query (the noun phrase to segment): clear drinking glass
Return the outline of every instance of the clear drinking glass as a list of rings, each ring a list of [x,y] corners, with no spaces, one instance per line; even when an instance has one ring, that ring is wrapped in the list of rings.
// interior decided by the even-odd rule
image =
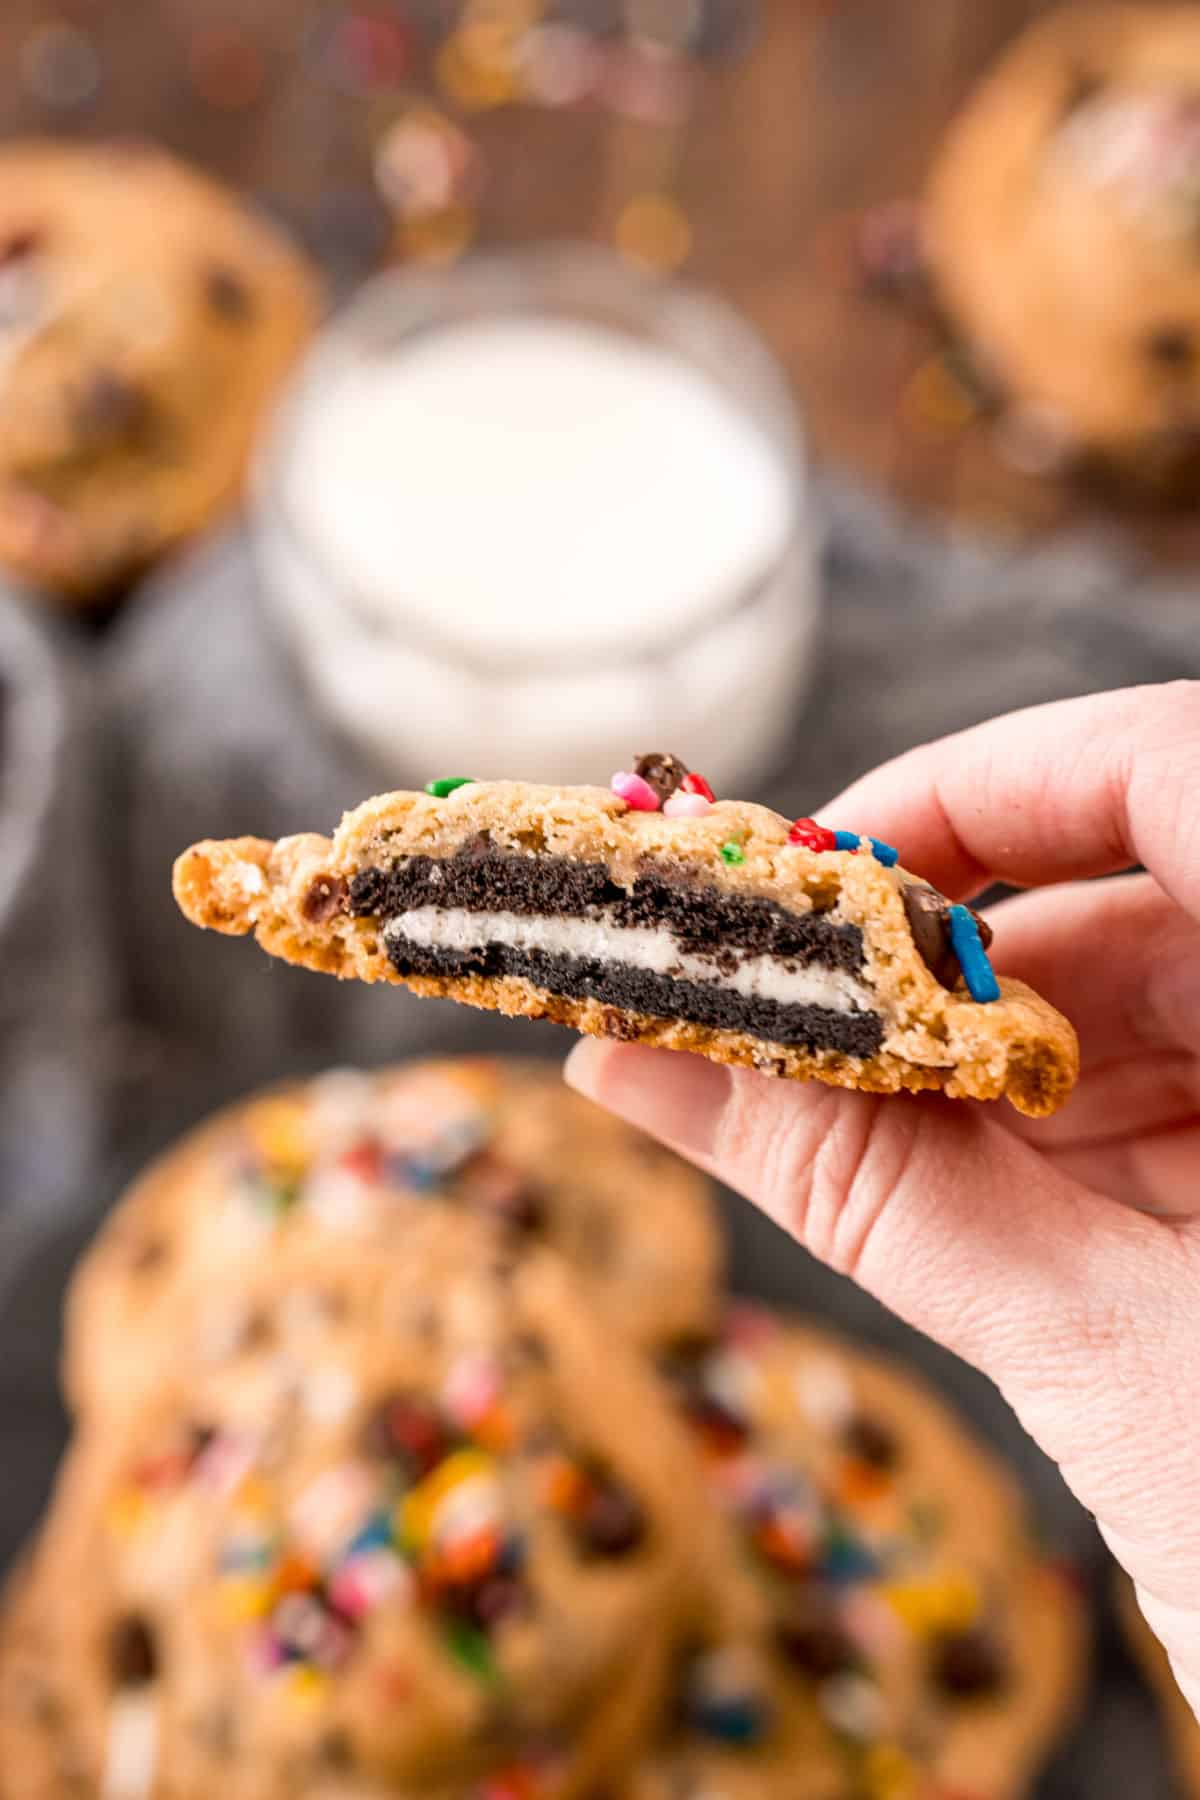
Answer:
[[[283,407],[258,465],[255,532],[268,595],[290,638],[315,697],[328,716],[374,758],[387,778],[406,783],[440,772],[561,782],[603,782],[638,750],[676,750],[724,793],[744,792],[771,765],[803,695],[818,607],[818,544],[799,424],[786,379],[753,329],[723,301],[693,286],[640,274],[601,248],[567,245],[476,256],[448,270],[389,273],[375,279],[323,335]],[[483,651],[451,616],[439,616],[435,626],[407,605],[403,553],[382,592],[356,585],[315,535],[306,513],[296,447],[315,425],[339,375],[365,359],[399,355],[425,335],[464,323],[513,315],[584,322],[657,346],[701,372],[755,425],[785,477],[790,517],[779,553],[665,633],[650,632],[635,648],[604,641],[603,620],[585,653],[547,642],[510,655],[493,643]],[[496,567],[497,605],[520,605],[522,569]],[[603,529],[604,495],[596,495],[597,529]]]

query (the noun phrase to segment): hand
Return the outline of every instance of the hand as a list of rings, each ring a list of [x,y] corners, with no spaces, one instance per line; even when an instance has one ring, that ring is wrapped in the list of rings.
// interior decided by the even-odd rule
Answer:
[[[1030,709],[914,751],[860,781],[825,811],[830,822],[900,844],[903,863],[957,899],[998,880],[1033,889],[994,910],[996,966],[1028,980],[1078,1025],[1084,1059],[1079,1087],[1065,1110],[1045,1122],[931,1095],[884,1098],[777,1080],[668,1052],[584,1040],[571,1054],[567,1078],[580,1090],[668,1143],[755,1201],[811,1251],[991,1376],[1088,1508],[1129,1573],[1193,1706],[1200,1705],[1200,684],[1176,683]],[[1140,862],[1150,873],[1089,882]]]

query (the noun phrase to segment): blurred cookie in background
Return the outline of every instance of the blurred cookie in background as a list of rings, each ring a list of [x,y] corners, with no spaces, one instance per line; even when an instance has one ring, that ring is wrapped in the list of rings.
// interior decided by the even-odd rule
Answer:
[[[817,1329],[735,1302],[717,1339],[669,1369],[707,1471],[710,1496],[735,1528],[764,1612],[758,1665],[717,1646],[699,1655],[683,1676],[678,1729],[647,1762],[633,1800],[677,1800],[677,1796],[795,1797],[798,1767],[814,1800],[921,1795],[1009,1800],[1030,1790],[1081,1696],[1086,1657],[1082,1609],[1071,1585],[1036,1549],[1024,1506],[1010,1478],[930,1391],[900,1368]]]
[[[1137,6],[1072,5],[1036,25],[1000,60],[951,127],[931,173],[922,221],[923,246],[936,299],[971,366],[973,382],[1002,417],[1001,433],[1019,466],[1044,474],[1075,472],[1116,479],[1126,491],[1161,497],[1194,495],[1200,487],[1200,48],[1200,13],[1193,5]]]
[[[0,149],[0,561],[19,580],[68,604],[84,605],[112,596],[167,548],[204,525],[238,493],[261,416],[318,319],[318,283],[301,254],[272,225],[219,185],[156,148],[27,140]]]
[[[344,1070],[256,1095],[199,1128],[145,1173],[113,1216],[77,1274],[68,1309],[66,1386],[81,1413],[128,1407],[179,1349],[173,1330],[182,1296],[197,1288],[236,1298],[245,1277],[269,1261],[283,1283],[298,1260],[328,1251],[404,1257],[413,1223],[432,1208],[491,1218],[517,1250],[549,1244],[574,1265],[615,1329],[644,1345],[662,1350],[712,1329],[723,1256],[709,1184],[683,1162],[564,1087],[558,1067],[528,1062],[464,1058],[412,1063],[372,1073]]]
[[[1174,1756],[1176,1777],[1182,1795],[1200,1797],[1200,1723],[1177,1683],[1165,1650],[1151,1630],[1140,1609],[1132,1583],[1121,1575],[1117,1595],[1121,1615],[1132,1649],[1158,1701]]]
[[[669,1658],[702,1621],[722,1524],[707,1512],[686,1433],[650,1369],[593,1314],[568,1266],[544,1248],[515,1258],[498,1223],[444,1208],[413,1214],[397,1253],[385,1258],[315,1245],[304,1271],[260,1266],[241,1293],[206,1292],[198,1310],[178,1309],[173,1330],[192,1342],[187,1381],[78,1439],[29,1576],[38,1594],[40,1649],[15,1633],[0,1729],[16,1745],[48,1708],[68,1721],[62,1750],[86,1793],[269,1796],[326,1791],[399,1792],[473,1781],[514,1764],[530,1771],[520,1794],[593,1792],[628,1761],[658,1716]],[[210,1331],[224,1300],[229,1331]],[[12,1758],[0,1751],[5,1800]]]

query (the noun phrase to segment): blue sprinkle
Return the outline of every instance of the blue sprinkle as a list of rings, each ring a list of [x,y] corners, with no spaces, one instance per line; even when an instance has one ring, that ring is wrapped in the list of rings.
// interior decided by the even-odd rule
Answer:
[[[732,1695],[695,1697],[688,1708],[688,1716],[693,1726],[705,1735],[718,1741],[736,1745],[744,1745],[756,1742],[763,1736],[768,1722],[764,1706],[753,1695]]]
[[[899,853],[895,848],[871,836],[869,842],[876,860],[883,866],[891,867],[896,865],[899,859]],[[860,834],[839,830],[834,832],[837,850],[854,851],[859,849],[861,841]]]
[[[989,1003],[1000,999],[1002,993],[982,942],[977,924],[968,908],[962,905],[952,905],[949,910],[949,927],[951,946],[959,962],[966,985],[973,1000],[982,1003]]]
[[[371,1516],[365,1525],[350,1542],[346,1554],[350,1556],[379,1549],[390,1548],[392,1541],[392,1526],[388,1515],[383,1512],[377,1512]]]
[[[833,1525],[822,1548],[821,1571],[826,1579],[836,1584],[850,1584],[877,1578],[882,1572],[882,1564],[866,1544],[855,1536]]]

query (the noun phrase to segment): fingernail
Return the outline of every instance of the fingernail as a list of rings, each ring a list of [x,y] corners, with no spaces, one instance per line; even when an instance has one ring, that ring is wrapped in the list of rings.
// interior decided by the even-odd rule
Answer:
[[[729,1069],[698,1056],[635,1045],[623,1045],[585,1038],[571,1050],[564,1072],[566,1081],[577,1091],[641,1129],[692,1156],[707,1157],[713,1149],[718,1121],[729,1096],[731,1081]]]

